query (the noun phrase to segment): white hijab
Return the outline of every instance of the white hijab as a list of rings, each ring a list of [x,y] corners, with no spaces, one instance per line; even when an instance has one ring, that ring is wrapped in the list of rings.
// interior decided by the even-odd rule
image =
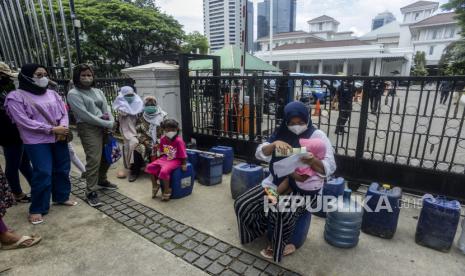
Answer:
[[[118,95],[115,100],[113,104],[113,108],[115,111],[122,112],[132,115],[136,115],[142,112],[143,110],[144,104],[140,96],[135,93],[133,88],[129,86],[124,86],[120,88],[119,95]],[[124,97],[124,96],[129,94],[133,94],[135,95],[134,100],[130,105]]]

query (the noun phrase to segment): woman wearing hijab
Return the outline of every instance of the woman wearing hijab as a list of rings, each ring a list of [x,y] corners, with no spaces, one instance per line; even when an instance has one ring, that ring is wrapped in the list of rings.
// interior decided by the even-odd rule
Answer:
[[[101,90],[94,88],[94,73],[91,67],[85,64],[80,64],[75,67],[73,73],[73,81],[75,88],[71,89],[67,96],[68,102],[75,117],[77,124],[77,128],[80,139],[86,155],[86,171],[85,175],[87,187],[86,188],[86,200],[90,206],[95,207],[103,205],[98,196],[97,191],[101,188],[114,190],[118,187],[107,180],[107,173],[110,166],[105,159],[102,153],[106,134],[112,130],[114,125],[114,120],[109,108],[104,94]]]
[[[134,162],[134,155],[133,153],[138,143],[136,127],[138,116],[143,110],[144,104],[140,96],[136,94],[133,88],[129,86],[123,86],[113,104],[113,108],[118,114],[120,132],[123,137],[124,144],[123,147],[123,155],[124,165],[126,169],[132,169],[129,178],[128,177],[129,182],[134,182],[137,178],[140,172],[136,172],[133,166]],[[126,177],[126,173],[119,174],[122,178]]]
[[[151,161],[150,158],[154,154],[153,149],[161,135],[161,132],[159,127],[168,114],[160,108],[156,101],[155,97],[149,96],[144,99],[144,111],[142,116],[138,120],[136,128],[138,136],[138,144],[135,149],[134,156],[135,163],[134,161],[131,171],[138,174],[142,168],[146,163]]]
[[[64,103],[61,98],[55,91],[46,89],[49,83],[47,71],[44,66],[36,64],[27,64],[22,67],[19,76],[19,88],[8,95],[5,101],[5,106],[9,115],[18,128],[21,137],[27,154],[32,163],[33,171],[31,187],[31,205],[29,211],[29,221],[33,224],[43,223],[43,216],[49,212],[51,195],[54,203],[69,206],[73,206],[78,203],[69,199],[71,187],[69,176],[70,168],[70,159],[66,137],[69,133],[68,124],[68,115]]]
[[[268,162],[271,174],[258,186],[248,191],[236,199],[234,206],[238,222],[240,239],[242,244],[248,243],[263,235],[267,231],[268,219],[265,213],[264,197],[266,196],[265,188],[269,187],[276,190],[278,185],[283,181],[285,177],[279,178],[274,174],[273,164],[286,157],[277,157],[276,152],[286,153],[293,148],[300,148],[299,139],[319,138],[323,140],[326,146],[326,153],[324,159],[320,160],[309,155],[301,160],[322,176],[330,176],[335,172],[336,167],[332,145],[324,132],[315,128],[312,123],[309,110],[300,102],[291,102],[284,107],[284,119],[281,125],[270,138],[268,142],[259,145],[256,151],[256,158]],[[276,262],[280,262],[283,256],[295,252],[295,247],[289,242],[294,230],[295,223],[306,208],[305,204],[289,212],[280,212],[279,210],[270,212],[269,219],[273,226],[274,231],[271,246],[261,251],[265,257],[272,258]],[[310,193],[300,190],[295,183],[299,176],[293,174],[288,176],[289,184],[292,188],[291,196],[310,196],[312,201],[320,191],[314,191]]]
[[[32,175],[32,168],[29,159],[24,151],[23,143],[16,125],[11,120],[4,106],[5,100],[8,94],[16,89],[14,83],[13,78],[17,77],[17,74],[13,73],[7,64],[0,62],[0,124],[2,132],[9,135],[0,135],[0,144],[3,148],[3,152],[5,157],[5,174],[16,201],[17,202],[30,203],[30,197],[25,193],[23,191],[20,184],[19,171],[21,172],[29,184],[31,183]]]

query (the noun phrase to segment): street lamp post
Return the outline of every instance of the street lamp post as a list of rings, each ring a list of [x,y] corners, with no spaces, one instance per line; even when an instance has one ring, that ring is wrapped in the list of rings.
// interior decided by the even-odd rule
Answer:
[[[79,29],[81,26],[80,20],[77,19],[77,14],[76,16],[75,9],[74,0],[69,0],[70,5],[71,17],[72,22],[73,26],[75,40],[75,44],[77,56],[77,63],[80,64],[82,63],[82,58],[80,44],[79,33]]]

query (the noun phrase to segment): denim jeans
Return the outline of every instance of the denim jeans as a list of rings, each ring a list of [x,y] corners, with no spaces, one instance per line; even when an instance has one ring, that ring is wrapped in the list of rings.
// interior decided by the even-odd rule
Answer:
[[[5,158],[5,175],[12,190],[13,194],[18,195],[22,194],[23,192],[21,188],[19,174],[19,170],[21,172],[28,182],[29,186],[31,184],[32,174],[32,168],[29,159],[27,155],[24,151],[22,143],[21,144],[13,145],[3,146],[3,150]]]
[[[69,177],[70,167],[70,157],[67,143],[61,142],[44,144],[23,145],[30,159],[33,166],[33,174],[31,186],[31,199],[30,214],[47,214],[50,206],[50,196],[54,202],[61,203],[68,201],[71,189],[71,185]]]

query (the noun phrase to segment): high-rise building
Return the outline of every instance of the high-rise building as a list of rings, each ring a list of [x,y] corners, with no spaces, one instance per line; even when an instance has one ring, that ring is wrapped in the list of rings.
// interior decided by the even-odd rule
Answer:
[[[371,30],[374,30],[379,28],[387,24],[396,20],[395,16],[390,12],[386,11],[382,13],[379,13],[372,21],[372,26]]]
[[[210,49],[214,51],[220,49],[226,45],[235,45],[239,46],[241,42],[241,32],[245,22],[242,15],[242,5],[244,0],[203,0],[204,10],[204,32],[208,39],[210,45]],[[251,1],[247,1],[247,8],[248,18],[246,34],[248,42],[246,46],[249,50],[253,50],[253,4]]]
[[[273,34],[289,32],[295,31],[296,21],[296,0],[273,0]],[[258,3],[257,16],[257,38],[264,37],[269,35],[270,23],[270,0],[265,0],[262,2]]]

